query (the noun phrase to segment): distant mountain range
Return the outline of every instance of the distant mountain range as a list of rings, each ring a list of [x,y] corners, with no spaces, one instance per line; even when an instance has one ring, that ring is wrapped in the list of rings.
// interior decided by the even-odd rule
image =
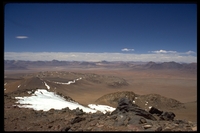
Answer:
[[[151,69],[155,69],[153,70],[159,69],[157,70],[164,69],[168,69],[187,70],[192,70],[196,71],[197,69],[197,63],[185,63],[169,62],[155,63],[157,62],[128,62],[120,61],[112,62],[104,61],[96,62],[78,61],[60,61],[56,60],[48,61],[24,61],[18,60],[20,61],[12,60],[4,60],[4,70],[26,70],[30,68],[39,67],[51,67],[49,66],[56,67],[60,67],[79,68],[96,68],[100,67],[111,68],[127,68]]]
[[[149,62],[145,65],[144,66],[145,68],[152,69],[188,69],[197,70],[197,63],[182,63],[182,64],[175,62],[171,61],[173,62],[169,62],[157,63],[150,61],[152,62]]]

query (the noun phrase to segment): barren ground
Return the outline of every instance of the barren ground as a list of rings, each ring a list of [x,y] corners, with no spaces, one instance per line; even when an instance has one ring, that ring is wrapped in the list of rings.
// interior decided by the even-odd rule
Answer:
[[[174,112],[177,118],[196,122],[197,120],[197,73],[192,73],[184,71],[170,70],[143,70],[109,69],[103,69],[98,68],[94,69],[76,69],[54,68],[40,68],[38,69],[22,71],[5,71],[4,76],[13,78],[6,81],[8,83],[13,82],[20,81],[20,78],[27,74],[43,71],[71,72],[82,73],[89,73],[101,75],[116,76],[125,79],[129,84],[128,86],[116,87],[108,87],[104,84],[98,84],[86,83],[79,85],[74,85],[71,87],[66,87],[62,92],[65,93],[76,101],[82,104],[86,105],[92,103],[100,97],[106,94],[119,91],[132,91],[137,94],[141,95],[150,94],[159,94],[166,97],[175,99],[183,103],[185,103],[186,109],[181,109]],[[3,92],[6,93],[10,92],[15,90],[7,90]]]

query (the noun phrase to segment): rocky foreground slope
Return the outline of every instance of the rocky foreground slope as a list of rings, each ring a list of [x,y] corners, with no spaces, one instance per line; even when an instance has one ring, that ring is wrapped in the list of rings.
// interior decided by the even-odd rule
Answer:
[[[16,102],[15,96],[24,95],[23,91],[8,94],[4,94],[4,130],[7,131],[197,131],[197,123],[189,121],[176,119],[176,115],[171,111],[167,111],[159,109],[153,106],[149,106],[145,109],[136,104],[138,103],[131,100],[135,100],[139,98],[135,93],[131,99],[125,94],[132,94],[127,92],[123,92],[118,94],[118,98],[112,101],[117,101],[116,109],[112,112],[103,113],[99,111],[95,113],[86,113],[82,110],[78,108],[71,110],[67,107],[59,110],[52,109],[48,111],[38,111],[31,109],[24,108],[20,108],[17,106],[13,106]],[[72,100],[70,97],[64,97],[67,99]]]

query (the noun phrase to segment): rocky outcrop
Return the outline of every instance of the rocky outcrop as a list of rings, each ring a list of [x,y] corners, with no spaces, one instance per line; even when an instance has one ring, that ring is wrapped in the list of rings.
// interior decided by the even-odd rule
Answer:
[[[170,120],[174,120],[175,114],[172,112],[164,112],[154,107],[150,107],[152,108],[148,111],[152,114],[156,114],[159,118],[159,120],[165,120],[169,121]]]
[[[148,112],[142,109],[138,106],[137,105],[132,103],[133,102],[126,98],[121,98],[118,103],[118,108],[117,106],[116,110],[113,111],[112,114],[118,114],[118,115],[122,113],[127,116],[132,116],[136,115],[141,116],[147,119],[154,120],[158,120],[154,117]]]
[[[198,128],[197,127],[196,123],[194,123],[182,120],[175,120],[175,114],[172,112],[168,112],[162,111],[154,107],[151,108],[148,112],[142,109],[138,106],[130,101],[128,98],[124,97],[124,98],[119,99],[117,108],[112,113],[108,113],[104,114],[99,112],[94,114],[84,114],[80,116],[72,118],[71,120],[72,122],[65,127],[62,131],[194,131]]]
[[[16,106],[12,106],[15,101],[12,97],[7,94],[3,96],[5,100],[4,115],[4,130],[7,131],[61,131],[65,132],[70,131],[197,131],[197,123],[183,120],[176,119],[174,112],[170,112],[153,107],[148,111],[145,110],[136,104],[133,103],[132,100],[125,96],[120,98],[118,100],[116,109],[112,112],[103,113],[98,111],[95,113],[86,113],[82,110],[78,108],[71,110],[69,108],[65,108],[61,110],[52,109],[48,111],[36,111],[32,109],[20,108]]]

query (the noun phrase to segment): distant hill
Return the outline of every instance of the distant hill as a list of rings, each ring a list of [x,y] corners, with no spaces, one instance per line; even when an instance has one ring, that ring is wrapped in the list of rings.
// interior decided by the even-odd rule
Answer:
[[[86,61],[82,62],[78,65],[87,66],[96,66],[96,63],[92,62],[84,62]]]
[[[5,70],[27,70],[27,68],[22,66],[19,66],[13,65],[11,66],[5,66]]]
[[[187,64],[183,64],[183,67],[184,69],[197,70],[197,63],[191,63]]]
[[[140,95],[133,93],[135,92],[127,91],[121,91],[123,92],[118,92],[107,94],[99,98],[94,102],[97,104],[103,104],[108,105],[114,107],[116,107],[118,103],[119,99],[125,97],[130,100],[132,101],[139,106],[144,109],[148,109],[148,107],[153,106],[157,108],[164,109],[164,110],[169,109],[176,109],[185,108],[183,103],[180,102],[174,99],[165,97],[158,94],[154,94]]]
[[[169,62],[157,63],[150,61],[152,62],[148,62],[145,66],[144,64],[144,68],[149,69],[176,69],[181,70],[186,69],[193,70],[197,70],[197,63],[182,64],[175,62],[171,61],[173,62]]]
[[[184,63],[170,62],[166,62],[158,63],[151,61],[147,63],[130,62],[122,61],[109,61],[111,62],[105,61],[98,62],[80,61],[60,61],[56,60],[48,61],[27,61],[17,60],[19,61],[13,60],[4,60],[4,69],[7,70],[26,70],[33,67],[47,67],[51,66],[56,67],[63,66],[61,67],[66,67],[77,68],[75,67],[82,68],[91,68],[95,67],[95,68],[99,67],[114,68],[128,68],[135,69],[133,68],[146,69],[153,69],[157,70],[162,69],[168,69],[185,70],[189,70],[196,71],[197,69],[197,63]]]
[[[25,64],[23,60],[22,62],[11,60],[5,60],[4,63],[4,69],[7,70],[27,70],[27,64],[26,66],[27,61]]]

